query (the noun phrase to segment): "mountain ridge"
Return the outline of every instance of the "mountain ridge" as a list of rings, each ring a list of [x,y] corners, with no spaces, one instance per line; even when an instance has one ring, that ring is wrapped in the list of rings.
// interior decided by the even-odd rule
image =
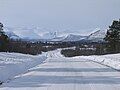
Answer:
[[[29,40],[27,41],[32,40],[34,40],[39,41],[37,40],[42,41],[55,41],[53,42],[58,41],[65,41],[63,42],[72,41],[79,41],[83,40],[81,41],[86,40],[86,41],[88,40],[97,42],[99,41],[103,41],[104,36],[105,38],[106,31],[104,30],[100,30],[100,29],[95,31],[91,33],[87,36],[79,35],[73,33],[69,33],[66,35],[62,35],[64,36],[59,35],[59,33],[55,32],[47,32],[41,35],[41,36],[39,35],[40,33],[33,32],[33,34],[31,31],[30,35],[28,31],[30,30],[26,30],[29,28],[23,28],[23,31],[22,28],[17,29],[19,28],[12,30],[14,31],[10,31],[13,29],[11,28],[5,28],[5,31],[8,36],[12,39],[16,39]],[[23,35],[19,35],[21,34],[23,33]],[[35,30],[30,29],[33,31]],[[18,31],[15,31],[16,30]],[[22,36],[24,37],[21,37]]]

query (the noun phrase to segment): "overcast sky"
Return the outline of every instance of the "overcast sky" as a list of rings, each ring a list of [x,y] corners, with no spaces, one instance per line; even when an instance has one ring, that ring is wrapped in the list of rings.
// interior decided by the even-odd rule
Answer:
[[[117,21],[120,17],[120,0],[0,0],[0,22],[2,22],[5,26],[14,27],[29,27],[36,26],[50,29],[55,30],[73,30],[79,31],[86,30],[93,28],[107,28],[111,23],[113,19],[117,19]]]

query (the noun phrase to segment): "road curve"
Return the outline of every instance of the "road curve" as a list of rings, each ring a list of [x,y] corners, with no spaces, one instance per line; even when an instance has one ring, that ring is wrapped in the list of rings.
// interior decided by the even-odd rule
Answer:
[[[105,66],[99,64],[82,58],[65,58],[60,55],[59,52],[53,51],[48,53],[48,59],[42,64],[38,65],[35,67],[30,69],[27,73],[23,74],[20,75],[16,77],[10,82],[3,84],[0,88],[0,90],[120,90],[120,72]]]

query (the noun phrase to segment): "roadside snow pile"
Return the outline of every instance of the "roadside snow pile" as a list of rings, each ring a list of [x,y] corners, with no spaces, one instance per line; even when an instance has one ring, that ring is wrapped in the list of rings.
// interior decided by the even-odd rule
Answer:
[[[1,52],[0,55],[0,83],[8,81],[18,75],[25,72],[29,69],[43,62],[46,58],[45,54],[35,56],[22,54],[18,53],[9,53]]]
[[[107,55],[95,56],[80,56],[80,57],[90,60],[103,64],[111,67],[117,70],[120,70],[120,53],[118,54],[111,54]]]

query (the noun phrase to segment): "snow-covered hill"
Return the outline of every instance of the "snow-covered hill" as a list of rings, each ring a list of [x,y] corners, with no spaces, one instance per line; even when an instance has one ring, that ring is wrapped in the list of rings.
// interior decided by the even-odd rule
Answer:
[[[62,41],[78,41],[86,39],[86,36],[76,35],[70,34]]]
[[[55,32],[48,32],[46,33],[41,36],[43,40],[44,39],[52,39],[57,37],[57,33]]]
[[[14,40],[20,39],[20,37],[14,33],[11,29],[12,28],[4,28],[5,34],[11,39],[16,39]]]
[[[99,41],[103,41],[104,38],[106,34],[106,31],[104,30],[98,30],[94,32],[89,35],[87,39],[95,42]]]
[[[61,37],[56,37],[50,40],[53,41],[62,41],[67,37],[63,36]]]
[[[11,39],[16,39],[14,40],[19,39],[20,39],[20,37],[16,35],[16,34],[11,31],[6,31],[5,34]]]
[[[34,33],[34,28],[20,27],[14,27],[16,28],[10,27],[4,27],[4,31],[5,31],[7,35],[11,37],[12,36],[17,36],[22,39],[26,39],[24,40],[29,39],[29,40],[32,39],[41,39],[41,38],[35,31]],[[15,38],[17,37],[12,37]]]

